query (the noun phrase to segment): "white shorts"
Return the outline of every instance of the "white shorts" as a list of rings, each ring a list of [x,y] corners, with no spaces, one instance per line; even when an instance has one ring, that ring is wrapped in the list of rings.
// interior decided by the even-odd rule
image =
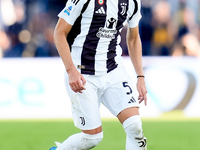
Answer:
[[[66,72],[65,76],[65,83],[68,94],[71,101],[72,107],[72,113],[75,126],[82,130],[89,130],[94,129],[102,125],[99,109],[101,102],[115,117],[123,110],[130,107],[139,107],[139,104],[136,98],[135,91],[132,80],[124,68],[120,67],[121,68],[117,68],[105,75],[100,76],[88,75],[83,75],[86,80],[85,90],[81,93],[76,93],[72,91],[69,85],[68,80],[68,76]]]

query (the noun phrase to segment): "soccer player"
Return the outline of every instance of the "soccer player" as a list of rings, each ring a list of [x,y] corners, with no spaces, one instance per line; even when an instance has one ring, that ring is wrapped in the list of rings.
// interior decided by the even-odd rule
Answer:
[[[99,108],[101,103],[115,116],[118,118],[126,132],[126,150],[146,150],[146,139],[143,134],[142,123],[139,114],[139,105],[143,100],[146,106],[147,101],[146,92],[147,94],[142,65],[142,53],[141,42],[138,30],[138,24],[141,17],[140,11],[141,5],[141,0],[68,0],[64,9],[59,14],[59,19],[55,29],[54,36],[56,46],[64,64],[66,70],[65,83],[68,94],[71,100],[72,108],[72,113],[75,126],[82,130],[80,133],[72,135],[66,139],[63,143],[57,144],[58,147],[54,147],[49,150],[88,150],[98,145],[101,141],[103,137],[102,124],[99,112]],[[124,68],[122,60],[122,50],[119,44],[120,42],[120,33],[122,29],[128,23],[127,41],[130,57],[138,77],[137,82],[137,89],[139,93],[138,101],[133,86],[132,80]]]

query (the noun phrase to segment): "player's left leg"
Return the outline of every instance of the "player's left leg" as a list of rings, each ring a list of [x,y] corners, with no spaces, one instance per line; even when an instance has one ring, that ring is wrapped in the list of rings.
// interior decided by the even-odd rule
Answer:
[[[122,66],[121,68],[117,68],[111,72],[106,75],[105,81],[106,85],[104,87],[105,89],[103,95],[100,97],[102,102],[106,107],[114,116],[118,117],[119,121],[122,123],[125,130],[127,136],[126,143],[126,150],[146,150],[146,140],[144,136],[143,137],[142,125],[141,120],[139,116],[139,103],[136,99],[136,89],[134,88],[132,80],[126,71]]]
[[[147,150],[147,143],[146,139],[143,134],[142,125],[142,123],[139,115],[139,111],[137,107],[130,107],[132,108],[128,108],[119,113],[117,117],[118,117],[119,121],[122,123],[126,133],[126,150]]]

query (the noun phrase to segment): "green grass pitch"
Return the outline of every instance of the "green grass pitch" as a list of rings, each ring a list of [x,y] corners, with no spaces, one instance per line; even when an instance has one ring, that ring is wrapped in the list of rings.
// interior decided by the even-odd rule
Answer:
[[[71,134],[79,132],[79,129],[75,128],[72,121],[73,120],[16,120],[18,121],[13,120],[0,120],[0,150],[48,150],[50,147],[55,145],[54,141],[62,142],[64,140]],[[163,121],[158,119],[153,121],[150,119],[148,120],[143,120],[143,127],[144,133],[147,138],[148,146],[148,150],[200,150],[200,120],[174,121]],[[104,139],[102,141],[94,150],[125,150],[125,133],[121,125],[118,121],[114,120],[103,120]]]

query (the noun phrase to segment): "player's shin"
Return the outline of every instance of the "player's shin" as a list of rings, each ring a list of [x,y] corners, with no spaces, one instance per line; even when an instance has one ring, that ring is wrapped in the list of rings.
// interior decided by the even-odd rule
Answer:
[[[123,126],[125,130],[126,134],[126,150],[147,150],[147,143],[146,139],[143,134],[142,127],[142,123],[140,118],[137,114],[136,116],[133,116],[124,121]]]
[[[98,145],[101,141],[103,137],[103,132],[96,134],[91,134],[93,135],[83,133],[82,131],[81,133],[75,134],[71,136],[67,139],[59,146],[58,146],[57,150],[87,150],[92,148]]]

